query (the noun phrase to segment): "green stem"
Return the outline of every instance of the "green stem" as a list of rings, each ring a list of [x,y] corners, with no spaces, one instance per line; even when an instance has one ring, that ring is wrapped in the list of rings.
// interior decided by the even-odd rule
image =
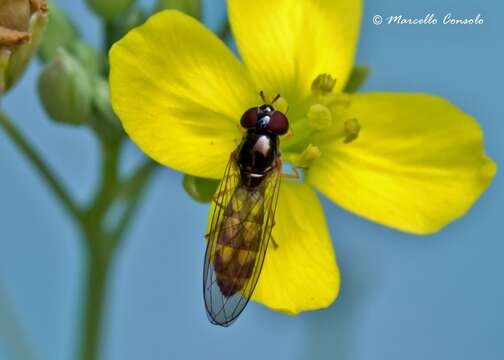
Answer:
[[[87,258],[87,270],[84,309],[83,309],[81,342],[78,356],[82,360],[92,360],[99,359],[101,334],[105,301],[106,297],[107,281],[111,260],[114,254],[109,251],[111,239],[106,235],[103,220],[114,200],[118,185],[118,173],[121,142],[100,137],[101,143],[102,175],[98,189],[90,205],[84,214],[81,225],[86,242]]]
[[[149,178],[156,166],[151,160],[147,161],[136,170],[129,178],[122,182],[118,178],[120,148],[121,143],[114,140],[102,140],[102,176],[100,185],[96,195],[83,220],[83,229],[86,240],[88,254],[86,295],[83,317],[83,328],[79,358],[83,360],[94,360],[100,358],[101,333],[107,287],[107,281],[116,250],[123,240],[127,227],[131,222],[134,213]],[[119,221],[118,225],[111,234],[107,232],[104,220],[113,203],[123,198],[128,199],[128,207]]]
[[[99,359],[100,355],[102,334],[102,327],[108,276],[110,272],[110,266],[112,257],[107,254],[103,254],[90,252],[88,256],[87,266],[86,293],[83,316],[83,330],[80,354],[80,360],[92,360]]]
[[[78,221],[80,218],[81,214],[79,209],[67,191],[53,172],[32,147],[22,134],[2,111],[0,111],[0,127],[2,127],[7,135],[20,151],[38,172],[40,176],[47,184],[67,211]]]
[[[82,360],[95,360],[100,358],[103,319],[108,279],[116,250],[120,245],[135,214],[147,184],[157,165],[149,160],[144,163],[125,181],[119,181],[119,167],[120,151],[123,143],[123,139],[109,138],[101,133],[97,133],[101,146],[101,157],[102,161],[101,178],[95,194],[89,205],[83,209],[78,207],[63,185],[29,142],[4,113],[0,111],[0,126],[51,189],[66,210],[78,224],[84,238],[87,262],[82,320],[82,330],[78,358]],[[118,200],[126,200],[126,208],[112,231],[107,231],[105,220],[113,205]]]
[[[108,141],[105,139],[101,139],[101,152],[102,156],[101,173],[102,175],[100,185],[90,206],[87,211],[88,221],[92,223],[92,226],[99,228],[105,215],[113,200],[116,194],[116,190],[118,183],[118,172],[120,151],[122,142],[119,140]]]
[[[157,168],[157,164],[150,160],[146,160],[143,164],[138,167],[125,184],[124,193],[127,201],[127,206],[122,216],[119,220],[118,224],[112,233],[111,246],[113,252],[124,236],[138,207],[146,186],[152,175]]]

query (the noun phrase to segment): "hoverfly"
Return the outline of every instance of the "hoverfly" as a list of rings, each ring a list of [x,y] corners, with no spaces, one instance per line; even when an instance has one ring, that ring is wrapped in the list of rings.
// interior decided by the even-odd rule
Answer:
[[[276,96],[271,103],[267,102],[261,90],[262,105],[248,109],[241,117],[240,124],[246,131],[240,144],[231,155],[222,180],[213,200],[213,212],[209,222],[209,232],[206,236],[207,242],[205,257],[203,279],[204,302],[209,320],[215,325],[230,326],[245,308],[253,293],[259,278],[274,224],[275,211],[278,198],[282,166],[279,148],[279,136],[287,133],[289,126],[287,116],[273,107],[274,102],[281,96]]]

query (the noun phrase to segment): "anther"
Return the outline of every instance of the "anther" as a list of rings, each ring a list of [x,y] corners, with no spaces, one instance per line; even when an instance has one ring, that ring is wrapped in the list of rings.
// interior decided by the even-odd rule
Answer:
[[[313,162],[321,156],[321,152],[318,147],[311,144],[309,144],[303,151],[299,156],[299,157],[296,162],[298,166],[305,168],[309,168]]]
[[[313,104],[309,109],[307,114],[308,124],[311,127],[318,130],[324,130],[330,127],[332,123],[332,118],[331,111],[325,105],[319,104]]]
[[[353,141],[358,137],[361,127],[358,120],[355,118],[351,118],[353,119],[347,119],[344,124],[344,132],[345,136],[344,143],[349,143]]]
[[[311,87],[312,92],[318,92],[322,94],[323,95],[329,94],[333,89],[336,83],[336,79],[333,78],[330,74],[325,73],[318,75],[313,81]]]

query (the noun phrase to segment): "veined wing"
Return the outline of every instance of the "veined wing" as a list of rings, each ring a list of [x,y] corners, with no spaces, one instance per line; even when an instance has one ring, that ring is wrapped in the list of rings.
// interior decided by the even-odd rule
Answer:
[[[233,153],[228,164],[224,175],[213,201],[213,213],[210,219],[204,268],[203,281],[204,299],[208,317],[212,323],[223,326],[229,326],[240,314],[248,303],[258,281],[274,223],[274,217],[278,197],[281,175],[281,163],[280,159],[275,160],[276,165],[257,188],[251,189],[244,186],[241,182],[235,153]]]

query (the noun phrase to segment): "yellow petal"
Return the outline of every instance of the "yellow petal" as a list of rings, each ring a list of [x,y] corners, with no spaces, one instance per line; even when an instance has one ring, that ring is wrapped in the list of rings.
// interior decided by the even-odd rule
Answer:
[[[266,91],[269,96],[274,96],[279,91],[291,104],[308,93],[312,82],[319,74],[328,73],[337,79],[336,89],[343,89],[352,68],[358,37],[361,15],[361,0],[258,0],[254,1],[244,0],[228,0],[229,16],[234,36],[241,55],[256,80],[256,86]]]
[[[397,229],[422,234],[435,232],[453,220],[463,215],[488,186],[496,170],[496,165],[484,154],[482,131],[475,120],[444,99],[424,94],[369,93],[354,96],[349,112],[362,124],[359,137],[352,143],[333,142],[319,145],[322,155],[308,172],[307,180],[327,196],[346,209],[372,220]]]
[[[110,77],[112,104],[126,131],[134,142],[146,153],[155,160],[182,172],[197,176],[216,178],[221,177],[230,155],[241,138],[239,120],[244,110],[257,103],[259,99],[243,66],[220,40],[196,20],[177,11],[164,11],[153,16],[143,25],[131,31],[112,47],[110,54],[111,73]]]
[[[302,311],[318,309],[329,306],[335,299],[339,291],[340,281],[339,271],[336,263],[332,244],[325,220],[322,208],[314,191],[307,184],[282,182],[276,214],[276,224],[273,230],[274,241],[279,245],[275,249],[271,241],[260,277],[252,299],[262,303],[272,309],[293,315]]]

